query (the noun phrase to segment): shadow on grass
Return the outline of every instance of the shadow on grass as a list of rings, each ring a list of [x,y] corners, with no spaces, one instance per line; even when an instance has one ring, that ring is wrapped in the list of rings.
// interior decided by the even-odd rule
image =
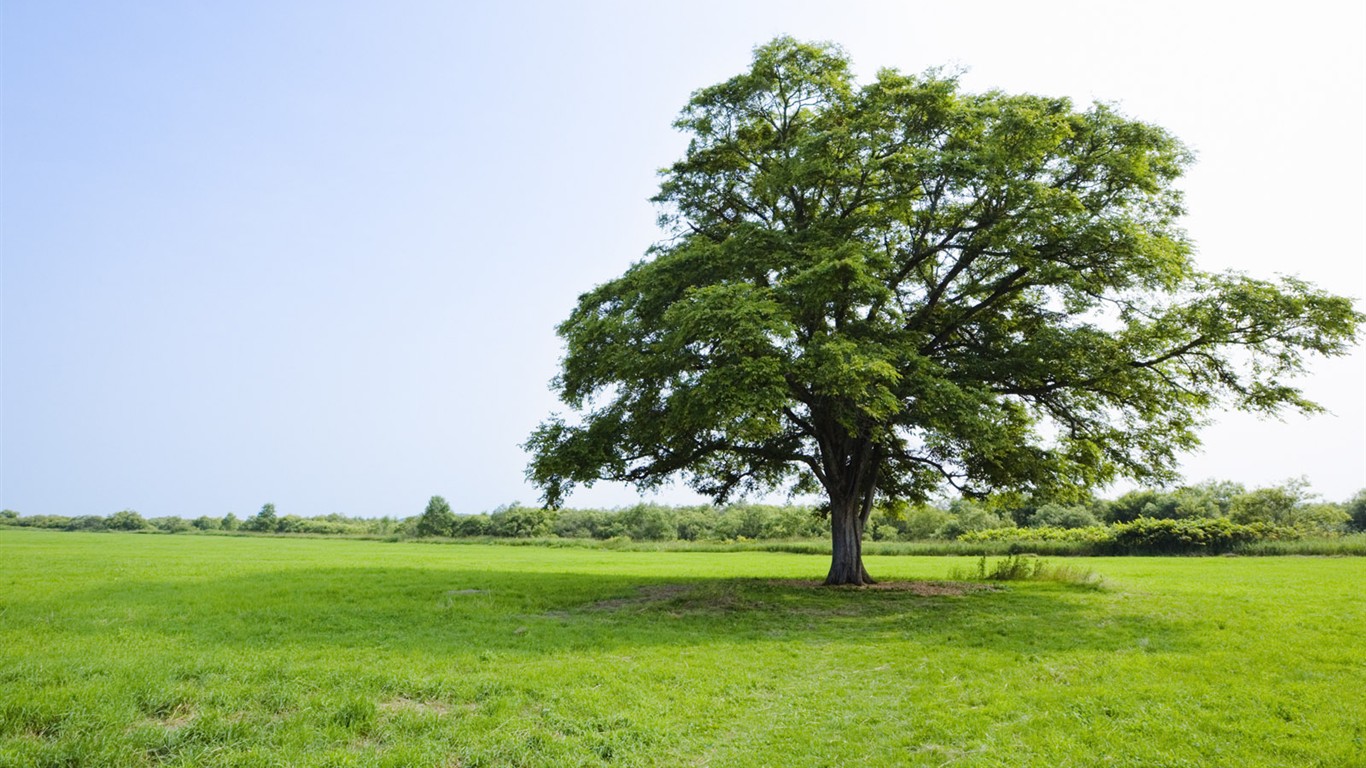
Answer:
[[[109,633],[110,628],[162,635],[183,646],[277,650],[326,648],[442,655],[485,651],[531,654],[663,645],[691,646],[759,640],[822,643],[861,637],[929,646],[971,647],[1016,652],[1109,651],[1132,647],[1133,638],[1159,638],[1162,650],[1189,650],[1199,641],[1163,617],[1130,611],[1117,594],[1046,584],[1013,584],[1000,588],[845,589],[772,579],[700,578],[644,579],[638,576],[361,566],[341,568],[268,572],[207,582],[126,581],[77,593],[71,603],[83,608],[63,622],[65,632]]]

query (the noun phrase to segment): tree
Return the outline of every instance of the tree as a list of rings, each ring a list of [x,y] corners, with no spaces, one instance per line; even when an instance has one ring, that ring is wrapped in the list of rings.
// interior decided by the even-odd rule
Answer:
[[[1345,507],[1349,516],[1348,529],[1366,532],[1366,489],[1362,489],[1346,502]]]
[[[577,417],[552,416],[531,435],[528,477],[541,486],[547,506],[558,506],[575,485],[606,479],[652,488],[675,477],[719,501],[762,488],[824,493],[831,523],[833,554],[827,584],[868,584],[860,541],[878,498],[921,500],[942,487],[972,498],[1013,491],[1065,503],[1084,497],[1082,490],[1124,476],[1147,481],[1173,481],[1178,455],[1196,445],[1203,414],[1223,406],[1263,413],[1320,409],[1290,383],[1309,355],[1343,355],[1363,318],[1348,301],[1290,277],[1277,282],[1198,271],[1178,221],[1184,210],[1175,185],[1192,154],[1170,133],[1099,104],[1078,111],[1067,99],[1001,93],[965,94],[952,76],[884,71],[859,88],[840,49],[781,38],[757,48],[750,71],[695,93],[675,124],[691,136],[685,156],[665,171],[656,201],[669,236],[621,276],[584,294],[558,331],[568,347],[554,388]]]
[[[280,526],[274,503],[265,503],[256,515],[243,522],[240,526],[242,530],[258,532],[276,532]]]
[[[152,526],[137,511],[126,509],[110,515],[105,522],[106,527],[111,530],[122,531],[138,531],[147,529]]]
[[[447,501],[442,497],[438,495],[431,498],[417,523],[416,532],[419,537],[436,536],[443,536],[448,537],[453,535],[456,522],[455,517]]]

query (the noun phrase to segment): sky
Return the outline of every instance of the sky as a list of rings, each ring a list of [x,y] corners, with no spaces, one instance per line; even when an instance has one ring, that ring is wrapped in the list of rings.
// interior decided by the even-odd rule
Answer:
[[[745,71],[755,46],[783,34],[841,44],[864,82],[883,66],[915,73],[937,65],[962,70],[966,90],[1001,89],[1115,103],[1126,115],[1167,127],[1199,154],[1183,182],[1198,264],[1207,269],[1296,275],[1362,302],[1366,288],[1366,10],[1352,2],[1243,3],[945,2],[368,2],[271,0],[222,3],[0,1],[0,506],[28,514],[249,515],[269,501],[284,515],[412,516],[439,493],[460,513],[539,499],[524,479],[526,436],[559,406],[548,386],[563,350],[553,330],[584,291],[621,273],[655,241],[657,171],[682,156],[687,140],[670,125],[693,91]],[[1257,488],[1302,476],[1327,500],[1343,500],[1366,484],[1366,354],[1311,363],[1301,386],[1332,413],[1267,420],[1222,412],[1202,434],[1206,448],[1182,463],[1187,480],[1229,479]],[[642,497],[631,488],[601,484],[571,496],[570,506],[626,506]],[[664,504],[696,501],[681,485],[644,497]]]

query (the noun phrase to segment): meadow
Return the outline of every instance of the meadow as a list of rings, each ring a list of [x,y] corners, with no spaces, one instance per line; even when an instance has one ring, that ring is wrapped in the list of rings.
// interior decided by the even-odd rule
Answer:
[[[640,551],[300,538],[91,534],[3,528],[0,532],[0,766],[1326,766],[1366,766],[1366,558],[1281,557],[1091,558],[1066,561],[1102,575],[1102,588],[1050,581],[949,582],[978,564],[969,557],[870,556],[867,568],[888,588],[834,589],[815,587],[829,561],[825,555],[777,552]]]

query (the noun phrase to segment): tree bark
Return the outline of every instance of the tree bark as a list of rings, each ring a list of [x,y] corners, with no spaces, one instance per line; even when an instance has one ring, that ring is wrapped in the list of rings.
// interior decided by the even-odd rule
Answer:
[[[830,569],[824,584],[828,586],[847,585],[863,586],[876,583],[868,574],[862,562],[862,537],[865,519],[860,505],[856,500],[838,501],[831,499],[832,560]]]

